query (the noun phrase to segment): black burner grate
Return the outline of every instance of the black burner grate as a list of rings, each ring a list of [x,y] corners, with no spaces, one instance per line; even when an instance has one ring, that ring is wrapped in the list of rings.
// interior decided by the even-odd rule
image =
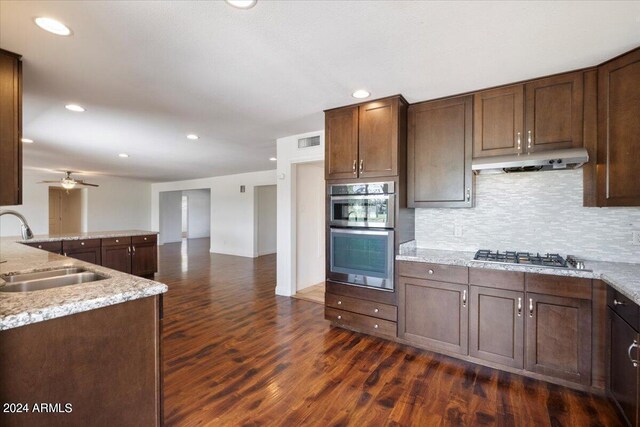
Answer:
[[[567,262],[563,257],[558,254],[549,253],[542,255],[539,253],[534,254],[527,252],[503,251],[505,252],[486,250],[478,250],[474,256],[474,260],[497,262],[519,264],[526,264],[553,267],[568,267]]]

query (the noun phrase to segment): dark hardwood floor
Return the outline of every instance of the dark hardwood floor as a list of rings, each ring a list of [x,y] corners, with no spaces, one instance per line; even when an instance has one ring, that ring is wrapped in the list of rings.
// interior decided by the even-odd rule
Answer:
[[[617,426],[622,424],[612,403],[601,397],[474,365],[429,352],[332,327],[323,318],[323,305],[274,295],[276,268],[275,254],[254,259],[208,254],[208,239],[197,239],[185,244],[167,244],[160,248],[160,270],[155,279],[168,284],[169,290],[164,299],[165,421],[167,425],[264,426],[411,426],[468,426],[485,425],[508,426]]]

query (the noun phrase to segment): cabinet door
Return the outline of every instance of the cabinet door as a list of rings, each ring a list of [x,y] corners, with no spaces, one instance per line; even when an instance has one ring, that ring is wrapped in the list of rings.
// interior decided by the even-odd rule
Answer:
[[[101,265],[101,251],[99,247],[95,248],[77,248],[65,250],[64,255],[65,256],[77,259],[83,261],[98,265]]]
[[[420,103],[409,106],[408,155],[408,207],[472,207],[472,175],[471,165],[472,155],[472,120],[473,96],[468,96],[444,100]]]
[[[525,369],[534,372],[559,378],[583,384],[590,384],[591,378],[591,302],[587,300],[530,293],[526,293],[526,352]]]
[[[525,152],[531,152],[563,148],[582,147],[583,141],[583,72],[575,72],[537,80],[526,84],[525,89],[526,102],[525,107],[526,132],[524,136]]]
[[[121,244],[123,245],[102,246],[102,265],[109,268],[126,273],[132,273],[131,250],[131,246],[128,244]]]
[[[639,389],[638,382],[638,367],[634,365],[630,358],[637,360],[639,356],[637,345],[640,341],[640,337],[637,332],[616,314],[609,310],[611,321],[610,388],[612,394],[627,418],[631,426],[637,426],[638,416],[638,393]]]
[[[470,317],[469,352],[470,356],[496,363],[517,368],[523,368],[524,360],[524,293],[498,289],[470,286]]]
[[[326,112],[325,117],[325,173],[326,179],[357,178],[358,154],[358,106],[337,109]]]
[[[524,141],[524,85],[516,85],[479,92],[474,95],[474,125],[473,156],[479,157],[522,153]]]
[[[132,250],[132,274],[139,276],[144,276],[153,275],[157,270],[157,247],[155,243],[134,243]]]
[[[21,111],[22,107],[22,79],[21,62],[19,56],[0,49],[0,206],[15,205],[22,204],[22,145],[21,141],[22,123]]]
[[[640,163],[640,96],[640,49],[598,67],[598,147],[597,170],[598,206],[640,206],[640,185],[638,185],[638,165]]]
[[[359,156],[358,171],[361,178],[394,176],[398,174],[398,153],[399,99],[394,98],[370,102],[359,107]]]
[[[400,277],[400,324],[399,331],[401,338],[415,343],[430,349],[462,354],[468,354],[468,313],[467,300],[468,286],[464,285]]]

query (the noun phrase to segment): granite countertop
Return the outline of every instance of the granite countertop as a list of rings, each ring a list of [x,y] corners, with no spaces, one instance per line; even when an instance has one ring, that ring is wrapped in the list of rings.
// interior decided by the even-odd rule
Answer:
[[[527,265],[492,263],[473,260],[475,252],[429,249],[415,247],[415,243],[411,242],[400,246],[400,254],[396,256],[397,260],[462,266],[476,268],[511,271],[589,278],[602,280],[635,302],[640,306],[640,264],[632,263],[609,262],[585,260],[586,268],[593,271],[544,267]]]
[[[103,231],[91,232],[69,233],[65,233],[53,235],[36,235],[33,239],[25,240],[20,240],[19,238],[13,239],[23,243],[37,243],[57,241],[82,240],[87,239],[115,238],[118,237],[128,237],[146,235],[158,234],[158,232],[139,230],[125,230],[121,231]]]
[[[32,292],[0,292],[0,331],[107,306],[160,294],[167,291],[168,287],[164,284],[49,252],[18,243],[15,238],[1,238],[0,243],[0,258],[5,262],[0,264],[0,275],[31,272],[69,267],[79,267],[109,277],[104,280]],[[74,236],[100,237],[108,237],[120,232],[86,233]],[[140,232],[116,234],[122,236],[146,234],[154,234],[150,232]],[[4,281],[0,278],[0,286],[4,286]]]

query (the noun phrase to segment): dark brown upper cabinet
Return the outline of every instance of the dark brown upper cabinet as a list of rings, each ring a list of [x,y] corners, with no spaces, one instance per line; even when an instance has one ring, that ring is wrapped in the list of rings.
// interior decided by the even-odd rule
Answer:
[[[408,176],[408,206],[412,208],[445,207],[472,207],[473,176],[471,168],[472,154],[472,146],[473,96],[465,96],[410,105],[408,112],[408,162],[407,166]]]
[[[21,141],[22,135],[22,66],[20,56],[16,54],[0,49],[0,206],[15,205],[22,204],[22,145]]]
[[[474,119],[474,157],[528,153],[554,149],[578,147],[583,146],[583,71],[578,71],[535,80],[526,83],[486,90],[475,94]]]
[[[370,102],[358,105],[329,110],[325,112],[325,179],[373,178],[398,176],[399,160],[403,157],[406,138],[406,115],[407,103],[400,95]]]
[[[597,177],[597,206],[640,206],[640,185],[638,185],[638,167],[640,159],[640,48],[628,53],[598,67],[598,132],[596,173]]]
[[[473,157],[481,157],[522,153],[524,137],[524,85],[515,85],[479,92],[474,95],[474,134]]]

